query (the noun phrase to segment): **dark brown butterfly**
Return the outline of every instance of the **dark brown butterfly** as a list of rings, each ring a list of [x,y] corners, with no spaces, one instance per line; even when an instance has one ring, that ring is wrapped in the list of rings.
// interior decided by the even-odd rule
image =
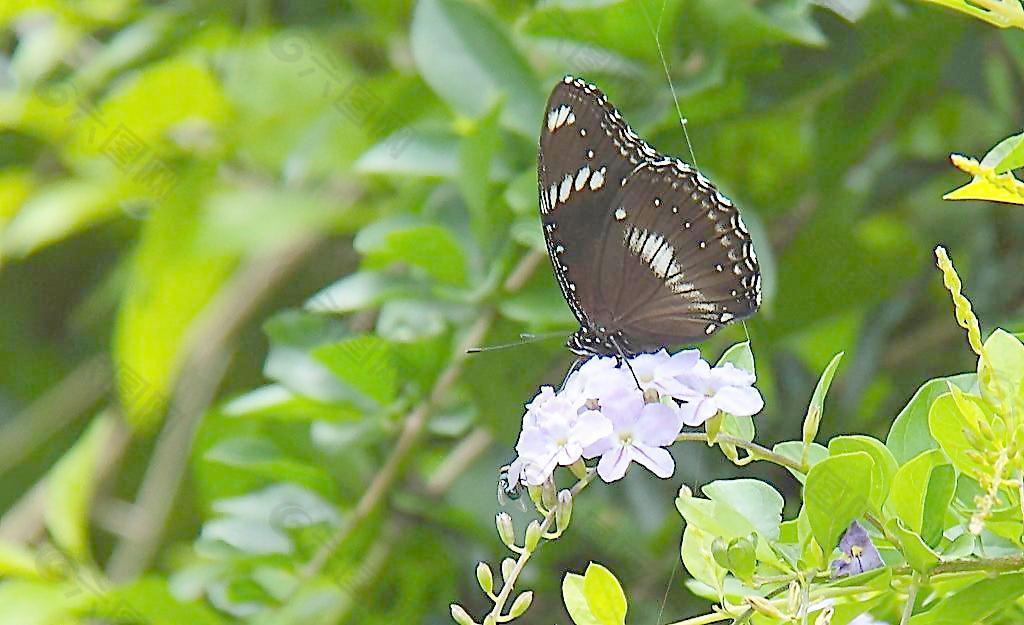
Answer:
[[[751,316],[761,303],[761,277],[751,238],[736,207],[699,171],[678,159],[662,155],[637,136],[597,87],[568,75],[552,90],[544,116],[539,143],[538,176],[541,215],[546,243],[558,283],[580,327],[568,340],[569,349],[579,355],[629,355],[706,338],[728,323]]]

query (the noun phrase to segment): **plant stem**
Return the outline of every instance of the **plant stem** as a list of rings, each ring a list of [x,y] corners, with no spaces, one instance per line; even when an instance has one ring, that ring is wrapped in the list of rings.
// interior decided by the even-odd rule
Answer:
[[[807,472],[808,468],[800,463],[782,455],[774,452],[758,444],[724,434],[718,434],[715,439],[716,443],[724,442],[746,450],[756,459],[768,461],[791,469],[802,474]],[[683,433],[676,437],[676,441],[697,441],[708,442],[707,433]]]
[[[508,578],[503,580],[502,588],[495,600],[494,606],[488,615],[494,618],[496,622],[500,622],[499,618],[503,615],[505,605],[513,590],[518,577],[527,562],[534,552],[524,549],[520,555]],[[589,469],[587,475],[577,481],[571,489],[573,497],[586,488],[596,474],[596,469]],[[541,535],[545,533],[555,521],[555,510],[554,508],[545,515],[540,527]]]
[[[449,365],[438,378],[428,397],[414,408],[404,420],[404,426],[392,451],[352,511],[337,530],[317,551],[311,559],[301,570],[301,578],[308,579],[319,573],[339,546],[344,542],[361,521],[368,517],[383,500],[400,474],[401,466],[414,448],[430,414],[451,389],[461,373],[467,354],[467,349],[480,343],[493,322],[495,314],[492,310],[479,318],[456,348]]]
[[[900,625],[907,625],[909,622],[913,613],[914,606],[921,581],[921,577],[919,573],[915,573],[911,584],[908,590],[907,600],[900,620]]]

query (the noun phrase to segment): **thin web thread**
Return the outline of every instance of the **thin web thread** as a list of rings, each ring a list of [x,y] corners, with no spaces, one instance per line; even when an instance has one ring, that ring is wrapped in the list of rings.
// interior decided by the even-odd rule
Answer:
[[[666,6],[668,0],[663,0],[656,28],[653,22],[645,4],[645,0],[638,0],[649,28],[653,36],[665,77],[669,87],[677,114],[691,158],[694,168],[699,168],[696,159],[692,144],[688,135],[687,120],[683,117],[677,96],[660,40],[660,31]]]

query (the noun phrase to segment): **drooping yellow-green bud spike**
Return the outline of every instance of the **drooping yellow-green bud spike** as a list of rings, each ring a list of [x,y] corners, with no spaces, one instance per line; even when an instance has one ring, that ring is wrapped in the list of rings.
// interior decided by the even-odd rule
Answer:
[[[943,273],[943,281],[945,286],[951,294],[954,305],[956,319],[959,325],[967,331],[968,341],[973,351],[980,357],[984,350],[978,321],[972,310],[971,302],[962,293],[962,283],[946,251],[942,246],[938,246],[935,250],[937,265]]]

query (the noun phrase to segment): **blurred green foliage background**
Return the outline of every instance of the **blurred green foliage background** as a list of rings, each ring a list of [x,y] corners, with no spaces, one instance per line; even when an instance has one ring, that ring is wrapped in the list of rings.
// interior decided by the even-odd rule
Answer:
[[[545,93],[567,71],[597,83],[652,146],[685,158],[689,155],[656,45],[658,30],[699,167],[737,203],[754,232],[766,288],[765,307],[748,325],[767,408],[756,419],[759,442],[794,439],[815,379],[836,351],[847,352],[826,409],[822,435],[857,431],[883,437],[897,411],[923,379],[973,368],[930,257],[938,241],[951,248],[980,316],[993,325],[1020,330],[1024,223],[1018,211],[987,203],[942,204],[940,196],[965,181],[947,162],[950,151],[979,155],[1024,124],[1024,32],[1000,30],[927,4],[862,0],[346,1],[270,2],[5,0],[0,7],[0,593],[0,623],[63,625],[99,617],[126,623],[445,623],[450,601],[481,608],[472,566],[505,554],[493,530],[496,468],[511,458],[523,406],[541,383],[558,384],[571,360],[557,339],[466,358],[465,347],[515,341],[518,333],[573,329],[543,252],[536,203],[536,146]],[[655,622],[667,587],[666,620],[701,611],[676,569],[681,520],[670,507],[675,489],[742,472],[698,445],[676,445],[677,475],[663,483],[635,469],[622,483],[588,492],[577,504],[571,534],[539,555],[522,585],[537,590],[532,621],[567,622],[557,595],[562,571],[602,560],[627,584],[633,622]],[[711,359],[744,334],[734,326],[701,346]],[[792,492],[797,486],[784,471],[743,468]]]

